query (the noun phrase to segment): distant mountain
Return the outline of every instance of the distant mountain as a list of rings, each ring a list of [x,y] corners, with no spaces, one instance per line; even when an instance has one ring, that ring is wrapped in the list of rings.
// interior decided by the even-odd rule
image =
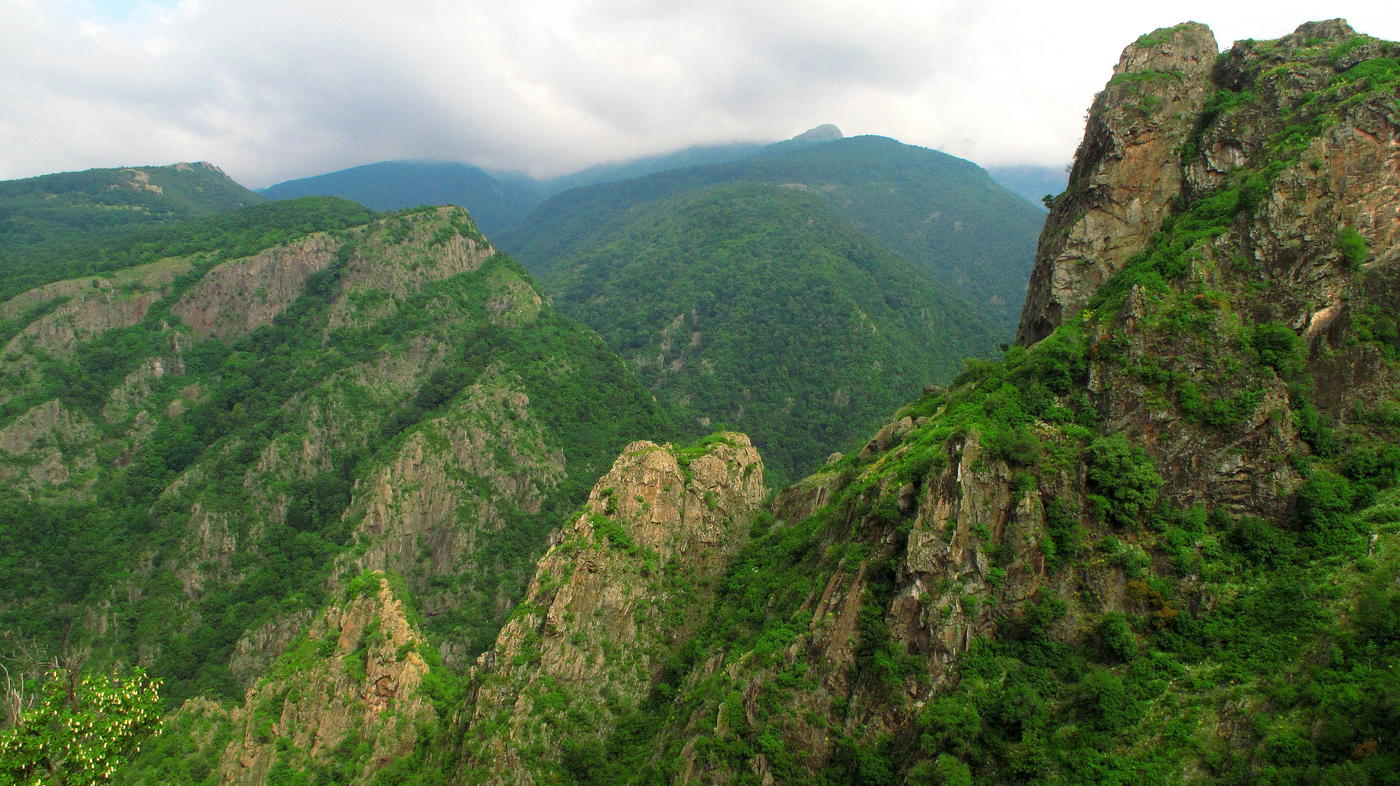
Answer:
[[[539,179],[520,172],[488,172],[470,164],[436,161],[386,161],[280,183],[258,191],[271,200],[310,196],[336,196],[354,201],[376,210],[395,210],[418,206],[452,204],[466,208],[485,232],[492,234],[520,223],[530,210],[549,197],[580,187],[633,179],[669,170],[736,161],[779,150],[793,150],[840,139],[841,131],[829,123],[777,143],[745,142],[694,146],[678,151],[602,164],[557,177]]]
[[[714,185],[649,202],[610,220],[601,241],[562,260],[545,282],[558,308],[598,330],[661,397],[696,411],[704,427],[716,422],[746,430],[765,455],[775,479],[788,480],[819,465],[830,452],[864,433],[925,384],[950,380],[967,357],[992,353],[997,333],[983,312],[946,293],[915,268],[856,228],[826,199],[796,187],[739,183]]]
[[[181,220],[231,210],[259,202],[263,199],[234,181],[215,165],[203,162],[168,165],[89,170],[54,174],[0,182],[0,261],[37,245],[52,245],[104,236],[124,229]]]
[[[188,219],[219,214],[265,201],[237,183],[212,163],[198,162],[169,165],[85,170],[0,182],[0,299],[34,286],[99,268],[100,264],[94,257],[93,246]],[[133,244],[123,239],[115,253],[128,253]]]
[[[1068,182],[1068,170],[1064,167],[1049,167],[1030,165],[1012,165],[1014,166],[986,167],[988,174],[1002,186],[1024,198],[1035,206],[1044,210],[1043,196],[1056,195],[1064,191]]]
[[[569,258],[594,247],[615,230],[612,222],[648,203],[720,183],[757,182],[784,185],[816,194],[830,203],[836,213],[903,258],[948,293],[965,300],[989,315],[998,334],[1013,333],[1044,214],[998,185],[976,165],[942,153],[880,137],[864,136],[801,147],[779,146],[746,160],[659,173],[643,178],[573,190],[554,197],[539,206],[521,226],[496,236],[499,243],[532,271],[544,275]]]
[[[306,196],[336,196],[357,202],[377,211],[395,210],[426,205],[454,205],[466,207],[483,231],[489,233],[517,224],[536,202],[538,187],[525,183],[503,181],[474,166],[452,162],[426,161],[385,161],[276,184],[260,191],[261,195],[269,199],[285,199]]]
[[[760,154],[768,146],[755,142],[736,142],[727,144],[704,146],[693,146],[677,152],[598,165],[566,175],[537,182],[543,199],[574,188],[633,179],[664,171],[742,160]]]

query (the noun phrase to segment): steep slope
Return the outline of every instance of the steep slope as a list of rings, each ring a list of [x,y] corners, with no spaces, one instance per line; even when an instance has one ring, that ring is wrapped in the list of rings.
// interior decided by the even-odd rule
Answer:
[[[393,779],[396,764],[410,758],[415,746],[430,738],[440,722],[440,711],[434,700],[446,679],[439,657],[413,619],[418,616],[402,600],[403,588],[377,571],[357,577],[297,638],[248,692],[242,705],[231,709],[206,699],[190,700],[169,721],[143,757],[117,774],[116,782],[260,784],[310,778],[329,783],[367,782],[376,777]]]
[[[757,453],[742,434],[718,434],[684,450],[641,441],[628,446],[608,474],[599,479],[582,510],[554,536],[525,597],[471,677],[470,696],[458,728],[448,738],[463,740],[457,782],[514,784],[559,782],[599,771],[605,764],[602,743],[618,720],[639,707],[656,679],[692,634],[730,559],[746,538],[752,516],[764,496],[762,465]]]
[[[989,354],[994,348],[994,328],[974,309],[943,294],[908,265],[843,221],[826,201],[800,189],[761,185],[722,185],[685,193],[637,208],[608,240],[560,266],[546,284],[560,310],[597,328],[660,396],[696,411],[701,424],[726,423],[751,433],[776,481],[787,481],[818,465],[832,450],[863,434],[926,384],[950,380],[965,357]]]
[[[1243,41],[1218,57],[1210,31],[1195,23],[1154,31],[1128,47],[1106,91],[1095,102],[1069,190],[1053,206],[1024,323],[1034,344],[1012,347],[998,363],[973,363],[948,390],[931,392],[905,409],[865,445],[779,495],[736,556],[701,627],[639,705],[600,746],[607,767],[576,774],[580,782],[950,783],[1391,782],[1400,763],[1400,429],[1400,348],[1393,314],[1400,295],[1400,168],[1399,45],[1362,36],[1334,21],[1308,24],[1278,41]]]
[[[723,183],[756,182],[805,189],[829,201],[838,214],[928,276],[941,289],[991,315],[1003,332],[1010,335],[1021,303],[1042,215],[1025,201],[1004,190],[975,165],[938,152],[879,137],[856,137],[820,144],[770,150],[766,154],[736,162],[665,172],[634,180],[579,189],[554,197],[536,209],[522,226],[499,235],[498,241],[530,270],[541,276],[606,242],[630,220],[631,213],[653,202]]]
[[[597,336],[552,311],[517,265],[494,251],[459,208],[402,212],[233,257],[207,252],[168,256],[103,277],[56,283],[0,307],[32,316],[5,344],[5,384],[0,399],[4,580],[0,587],[0,627],[42,649],[89,647],[96,662],[135,661],[166,680],[167,698],[239,699],[345,581],[366,570],[398,572],[447,664],[462,665],[487,645],[528,578],[549,527],[583,494],[620,448],[639,435],[667,434],[668,416]],[[36,317],[32,303],[61,302]]]
[[[537,200],[533,196],[534,190],[502,181],[472,165],[450,162],[420,161],[386,161],[279,183],[259,191],[263,198],[278,200],[309,196],[334,196],[357,202],[377,211],[396,210],[427,205],[457,205],[467,209],[483,232],[490,234],[519,223]]]

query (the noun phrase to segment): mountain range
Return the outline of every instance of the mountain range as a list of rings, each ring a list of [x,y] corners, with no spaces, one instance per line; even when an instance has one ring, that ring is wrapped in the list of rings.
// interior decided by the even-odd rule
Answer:
[[[1006,223],[1042,216],[966,162],[876,137],[799,139],[796,145],[559,192],[492,240],[458,206],[379,212],[325,195],[237,207],[237,191],[138,188],[138,176],[91,173],[49,214],[0,258],[0,481],[0,656],[14,683],[0,727],[0,779],[138,783],[1390,783],[1400,764],[1400,198],[1400,47],[1332,20],[1225,49],[1197,22],[1159,29],[1130,42],[1092,106],[1067,184],[1049,200],[1017,318],[995,308],[1018,270]],[[33,228],[57,188],[33,181],[6,221]],[[79,217],[106,204],[126,203],[131,217],[104,228]],[[851,416],[860,396],[887,410],[879,426]],[[1015,331],[998,358],[953,362]]]

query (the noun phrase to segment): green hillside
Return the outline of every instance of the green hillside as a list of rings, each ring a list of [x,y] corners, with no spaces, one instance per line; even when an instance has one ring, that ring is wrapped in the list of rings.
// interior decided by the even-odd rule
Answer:
[[[995,346],[994,327],[971,307],[939,291],[912,267],[855,228],[824,199],[800,189],[751,184],[707,187],[647,204],[601,227],[608,240],[560,262],[545,284],[560,310],[596,328],[659,395],[695,411],[704,424],[725,423],[750,433],[776,479],[792,479],[870,428],[925,384],[948,381],[966,357],[988,354]]]
[[[0,300],[33,286],[100,269],[107,264],[103,257],[129,254],[142,243],[163,242],[148,236],[127,236],[176,222],[223,213],[263,202],[262,198],[240,186],[212,164],[200,162],[167,166],[88,170],[0,182]]]
[[[998,333],[1010,335],[1017,319],[1043,214],[999,186],[974,164],[944,154],[879,137],[856,137],[813,146],[785,149],[741,161],[665,172],[634,180],[577,189],[545,201],[520,227],[498,235],[498,242],[537,275],[607,239],[613,219],[652,201],[721,183],[759,182],[805,189],[829,201],[837,214],[926,274],[940,289],[969,302],[992,317]]]
[[[0,260],[6,260],[16,252],[37,245],[89,239],[126,228],[177,221],[254,204],[262,199],[238,184],[210,163],[200,163],[90,170],[0,182]]]

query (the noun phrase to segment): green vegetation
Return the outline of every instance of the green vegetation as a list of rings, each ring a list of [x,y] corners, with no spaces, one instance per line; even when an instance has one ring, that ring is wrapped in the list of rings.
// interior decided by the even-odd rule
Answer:
[[[1348,268],[1353,271],[1359,270],[1368,255],[1366,240],[1353,228],[1349,226],[1343,226],[1337,233],[1336,246]]]
[[[596,336],[548,308],[539,309],[523,271],[499,254],[473,270],[424,283],[363,320],[329,330],[331,316],[355,302],[359,258],[429,253],[442,231],[479,238],[463,215],[426,210],[385,217],[371,226],[332,231],[338,252],[330,265],[307,279],[303,293],[269,324],[231,341],[195,340],[170,309],[225,257],[199,254],[191,271],[172,282],[136,325],[99,334],[68,358],[37,355],[37,375],[0,407],[8,419],[53,398],[97,425],[96,452],[105,458],[78,480],[87,491],[49,490],[35,497],[18,488],[0,492],[2,560],[0,619],[13,634],[44,642],[59,637],[79,611],[123,584],[144,588],[112,613],[141,622],[122,628],[111,648],[127,652],[161,641],[152,670],[167,681],[166,699],[175,702],[197,695],[236,699],[243,693],[227,662],[243,632],[319,605],[338,556],[353,549],[355,486],[367,484],[408,440],[488,427],[539,440],[539,456],[523,453],[528,446],[487,442],[487,467],[540,489],[528,509],[497,495],[490,481],[462,479],[501,519],[494,527],[464,515],[463,527],[485,527],[472,559],[446,574],[413,576],[411,592],[453,601],[427,628],[476,650],[487,645],[503,618],[498,599],[522,591],[548,532],[632,438],[669,436],[668,415]],[[184,552],[192,508],[203,511],[241,541],[223,569],[212,564],[194,598],[181,589],[175,561],[141,570],[135,555],[152,552],[176,556]],[[194,223],[153,254],[208,245],[244,250],[306,227],[301,221],[259,223],[243,210]],[[172,346],[184,372],[149,380],[148,411],[167,413],[133,436],[130,412],[109,419],[113,391],[153,356],[172,364]],[[347,434],[325,440],[323,465],[304,475],[257,469],[262,458],[302,444],[312,428]],[[404,379],[376,379],[364,370],[421,346],[437,347]],[[289,218],[302,209],[312,224],[346,202],[302,200],[247,209]],[[525,409],[490,409],[497,390],[518,391]],[[506,302],[523,309],[517,319],[498,311]]]
[[[107,781],[114,771],[126,763],[161,726],[159,681],[148,678],[139,668],[113,675],[62,668],[47,672],[34,684],[7,682],[4,699],[5,726],[0,726],[0,784],[25,784],[60,783],[86,786]],[[31,692],[38,696],[32,707],[22,702]]]
[[[947,381],[967,356],[986,353],[993,344],[991,327],[970,308],[935,290],[915,271],[844,223],[820,198],[770,185],[720,186],[659,201],[629,215],[628,223],[595,249],[562,263],[548,283],[561,310],[596,328],[632,364],[654,391],[703,417],[697,430],[715,422],[729,424],[752,435],[775,482],[788,480],[817,465],[835,448],[862,436],[928,381]]]
[[[543,277],[564,269],[635,225],[633,214],[664,200],[674,200],[723,184],[764,183],[804,191],[829,204],[834,214],[929,278],[943,294],[968,302],[987,318],[995,332],[1009,336],[1015,329],[1044,213],[1004,189],[973,164],[941,153],[879,137],[863,136],[807,147],[776,147],[746,160],[669,171],[629,181],[572,190],[544,202],[523,225],[494,238],[532,272]]]

